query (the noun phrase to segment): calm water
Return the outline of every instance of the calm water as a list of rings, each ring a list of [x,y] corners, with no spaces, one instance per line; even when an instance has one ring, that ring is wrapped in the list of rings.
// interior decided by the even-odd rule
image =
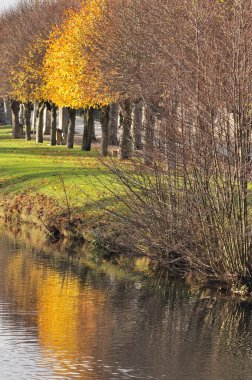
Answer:
[[[83,379],[87,380],[140,379],[186,379],[191,380],[252,379],[252,326],[250,305],[220,298],[199,297],[184,286],[172,285],[158,288],[143,280],[130,280],[111,271],[106,273],[92,269],[78,262],[56,256],[55,258],[23,247],[2,234],[0,238],[0,379]]]

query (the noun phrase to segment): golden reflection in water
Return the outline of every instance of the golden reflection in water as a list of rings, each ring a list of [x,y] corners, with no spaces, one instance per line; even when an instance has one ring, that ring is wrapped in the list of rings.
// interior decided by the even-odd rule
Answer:
[[[38,297],[38,292],[39,288],[42,284],[43,274],[43,268],[36,265],[24,255],[20,251],[18,254],[9,258],[6,268],[2,268],[2,271],[4,271],[4,280],[2,285],[4,288],[4,294],[7,300],[10,299],[14,301],[15,305],[18,310],[27,312],[28,315],[30,312],[34,312],[35,317],[37,314],[37,309],[36,305]]]
[[[38,337],[44,357],[44,362],[49,363],[57,376],[69,373],[69,371],[78,374],[78,364],[82,363],[84,358],[91,357],[93,353],[93,344],[99,320],[103,307],[108,300],[104,291],[94,289],[90,286],[86,285],[82,286],[77,278],[70,274],[66,276],[52,269],[37,263],[31,257],[20,252],[18,254],[10,258],[8,264],[4,270],[5,281],[4,282],[4,296],[8,299],[13,299],[17,308],[26,315],[31,313],[32,317],[28,323],[37,326],[38,332]],[[81,374],[81,379],[93,379],[93,374],[89,370]]]
[[[41,348],[43,368],[50,367],[54,374],[53,378],[80,378],[84,380],[110,379],[110,372],[105,372],[105,364],[111,364],[107,359],[107,353],[113,348],[116,358],[123,368],[137,368],[139,361],[148,368],[153,367],[156,378],[161,378],[165,369],[171,378],[185,378],[186,368],[198,379],[205,378],[202,374],[211,373],[211,379],[248,378],[251,371],[252,306],[237,300],[227,299],[207,291],[200,293],[191,289],[190,296],[175,283],[169,283],[167,291],[154,292],[148,287],[139,289],[135,281],[130,287],[117,286],[114,267],[111,275],[103,284],[97,275],[93,277],[87,270],[81,277],[88,276],[84,284],[76,276],[68,272],[64,273],[54,268],[53,262],[48,266],[46,257],[40,261],[37,256],[31,255],[24,250],[13,254],[2,246],[0,250],[0,296],[12,309],[7,318],[13,318],[14,326],[21,320],[24,324],[35,328]],[[145,267],[145,262],[138,262],[138,267]],[[241,368],[245,368],[243,377],[240,376]],[[126,351],[118,358],[123,347]],[[53,255],[53,259],[56,263],[58,258]],[[99,359],[103,360],[102,364],[97,363]]]

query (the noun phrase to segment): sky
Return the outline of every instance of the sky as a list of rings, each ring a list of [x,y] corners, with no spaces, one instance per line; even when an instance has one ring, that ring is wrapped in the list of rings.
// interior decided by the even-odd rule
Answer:
[[[0,0],[0,11],[1,11],[11,6],[15,5],[18,1],[19,0]]]

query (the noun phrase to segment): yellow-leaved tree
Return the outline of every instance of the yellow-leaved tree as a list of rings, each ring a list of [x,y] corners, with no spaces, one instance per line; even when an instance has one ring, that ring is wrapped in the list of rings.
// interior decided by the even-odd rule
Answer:
[[[44,74],[44,98],[48,99],[60,107],[68,107],[70,119],[67,140],[67,147],[72,149],[74,140],[75,120],[76,109],[83,108],[88,110],[85,119],[82,149],[86,150],[90,150],[93,124],[93,114],[95,108],[102,108],[102,127],[103,133],[102,152],[103,156],[107,154],[108,136],[108,105],[114,100],[115,96],[104,83],[98,63],[93,54],[97,31],[96,25],[102,22],[107,5],[107,0],[87,0],[82,5],[79,11],[72,10],[68,11],[68,17],[62,25],[55,28],[51,34],[48,43],[48,47],[45,55],[43,72]]]
[[[14,118],[13,135],[14,138],[20,138],[20,125],[18,116],[19,106],[22,102],[25,106],[26,139],[30,139],[30,117],[31,103],[37,102],[37,119],[36,138],[37,142],[43,142],[42,117],[45,105],[42,93],[43,81],[43,60],[46,49],[47,41],[54,25],[59,25],[65,17],[65,11],[70,7],[78,7],[78,0],[57,0],[43,1],[23,0],[17,7],[9,10],[1,18],[1,47],[6,53],[0,63],[1,71],[1,87],[2,97],[11,100],[11,106]]]
[[[30,140],[30,132],[31,128],[30,124],[31,108],[31,103],[38,103],[37,113],[36,142],[43,142],[43,128],[42,124],[43,112],[45,105],[43,99],[43,59],[46,49],[46,42],[42,36],[38,36],[31,46],[27,53],[23,55],[13,69],[12,74],[12,90],[11,97],[19,102],[24,104],[26,131],[26,136],[27,140]]]
[[[28,53],[22,56],[19,62],[14,68],[12,75],[12,94],[14,98],[23,103],[34,101],[43,101],[42,88],[42,82],[43,78],[42,74],[43,66],[42,62],[46,48],[46,43],[43,38],[38,37],[28,52]]]

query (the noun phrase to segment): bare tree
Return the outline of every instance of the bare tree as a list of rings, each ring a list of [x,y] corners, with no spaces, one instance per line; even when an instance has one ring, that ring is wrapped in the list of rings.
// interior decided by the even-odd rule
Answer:
[[[134,100],[140,97],[145,104],[144,151],[144,165],[141,154],[135,163],[138,175],[123,170],[115,165],[112,169],[124,186],[128,196],[121,199],[128,207],[128,214],[118,212],[118,216],[127,224],[131,245],[171,269],[181,271],[190,268],[206,274],[221,276],[233,281],[244,282],[251,275],[251,229],[250,225],[251,211],[250,207],[251,145],[252,112],[251,108],[252,48],[252,27],[249,20],[252,8],[251,0],[217,2],[161,0],[153,1],[147,0],[119,1],[110,5],[103,29],[106,39],[101,36],[98,54],[106,83],[117,92]],[[120,17],[120,23],[115,23],[115,17]]]

